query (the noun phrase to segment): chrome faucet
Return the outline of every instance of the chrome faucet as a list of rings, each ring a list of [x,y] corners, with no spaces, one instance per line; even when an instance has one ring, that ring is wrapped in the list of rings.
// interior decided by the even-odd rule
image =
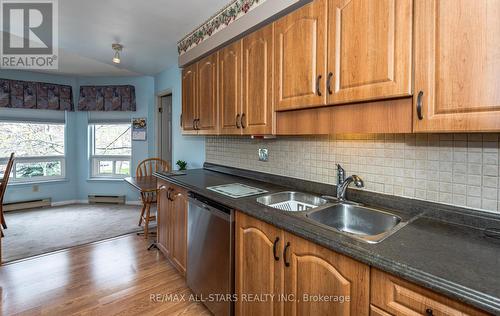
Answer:
[[[362,179],[358,176],[356,175],[352,175],[346,178],[345,177],[345,171],[340,164],[337,164],[337,199],[341,202],[346,201],[345,195],[347,189],[351,182],[355,182],[354,183],[356,187],[360,188],[364,187],[364,183]]]

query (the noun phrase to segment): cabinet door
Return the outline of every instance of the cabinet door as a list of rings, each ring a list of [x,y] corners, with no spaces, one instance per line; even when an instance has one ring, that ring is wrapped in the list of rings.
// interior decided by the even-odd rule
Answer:
[[[198,121],[197,126],[198,130],[198,134],[216,134],[217,132],[218,101],[217,90],[217,65],[218,53],[214,53],[198,62]]]
[[[411,95],[412,57],[412,0],[329,0],[328,39],[329,51],[328,55],[329,83],[327,87],[329,104],[355,102],[391,98]]]
[[[237,41],[219,51],[219,89],[220,111],[220,134],[241,134],[240,118],[241,114],[241,41]]]
[[[172,200],[170,204],[172,240],[171,245],[171,257],[178,270],[184,275],[186,271],[187,249],[187,219],[188,199],[186,191],[178,187],[174,187],[171,196]]]
[[[157,241],[158,247],[166,256],[170,256],[171,242],[171,218],[170,214],[171,204],[168,198],[168,194],[170,187],[167,182],[163,181],[158,181],[158,189],[159,189],[157,197]]]
[[[282,245],[283,235],[282,231],[272,226],[239,212],[236,213],[235,259],[236,293],[240,299],[245,294],[275,294],[274,299],[268,298],[258,302],[239,299],[236,303],[236,315],[283,315],[283,304],[278,299],[278,295],[283,294],[283,268],[282,253],[283,249]],[[278,260],[275,260],[273,249],[275,243]]]
[[[252,135],[259,134],[272,134],[274,125],[273,92],[273,25],[271,24],[243,38],[243,85],[242,102],[243,108],[242,115],[243,133]]]
[[[183,69],[182,74],[182,123],[183,133],[189,134],[196,133],[194,126],[194,122],[197,117],[197,65],[196,63]]]
[[[363,264],[298,237],[291,234],[285,233],[285,247],[289,243],[285,260],[290,264],[284,268],[285,286],[285,293],[294,295],[295,300],[285,303],[285,315],[369,315],[369,267]],[[318,302],[313,300],[321,296],[327,300]],[[349,301],[345,300],[342,304],[339,300],[349,297]]]
[[[480,316],[488,315],[476,309],[435,293],[431,291],[405,281],[399,278],[376,269],[371,269],[372,284],[371,291],[371,303],[391,314],[404,316],[423,315],[463,316],[469,315]],[[385,315],[382,312],[377,315]]]
[[[326,104],[325,80],[326,76],[326,25],[327,11],[326,0],[315,0],[275,22],[275,56],[274,60],[275,66],[275,101],[276,111],[317,106]]]
[[[500,131],[500,0],[479,1],[459,0],[422,0],[415,2],[415,63],[414,128],[415,132],[428,131]],[[417,108],[420,100],[421,107],[421,119],[419,119]]]

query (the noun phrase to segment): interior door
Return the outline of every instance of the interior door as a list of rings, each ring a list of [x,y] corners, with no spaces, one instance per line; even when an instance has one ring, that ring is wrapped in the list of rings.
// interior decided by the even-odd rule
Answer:
[[[369,307],[369,290],[370,284],[369,275],[370,271],[368,266],[293,235],[285,232],[285,247],[288,245],[286,259],[289,265],[284,267],[285,293],[293,295],[296,299],[285,304],[285,315],[368,315]],[[314,301],[314,296],[322,296],[330,297],[330,300]],[[345,300],[349,296],[349,301]]]
[[[465,0],[415,0],[415,83],[414,106],[414,132],[439,131],[446,132],[457,131],[499,131],[500,125],[500,0],[469,1]]]
[[[318,106],[326,104],[326,95],[325,91],[326,83],[326,73],[327,27],[326,23],[327,15],[326,0],[315,0],[278,20],[274,23],[275,29],[275,56],[274,60],[275,66],[275,102],[276,110],[285,110]]]
[[[261,301],[248,301],[238,300],[236,303],[236,315],[283,315],[283,299],[279,300],[279,295],[283,294],[283,271],[282,250],[283,232],[277,228],[239,212],[236,212],[236,225],[235,242],[236,256],[235,260],[236,284],[236,294],[241,298],[243,294],[273,294],[277,295],[273,299],[269,298]],[[278,259],[275,259],[274,254],[276,254]],[[277,251],[272,251],[274,247]]]
[[[237,41],[219,51],[219,86],[220,108],[220,130],[221,134],[241,134],[241,125],[240,121],[242,113],[241,112],[241,61],[241,41]]]
[[[329,71],[327,79],[328,104],[336,104],[408,96],[412,95],[412,48],[413,0],[329,0],[328,33],[328,67]]]
[[[159,110],[159,154],[160,158],[168,162],[172,165],[172,105],[172,96],[170,93],[169,95],[163,96],[160,99],[161,104]]]
[[[198,114],[196,126],[198,130],[198,134],[217,134],[217,129],[218,103],[217,86],[218,88],[217,79],[217,65],[218,53],[213,53],[198,62]]]
[[[271,24],[243,38],[243,71],[242,116],[243,133],[252,135],[259,134],[272,134],[274,125],[273,92],[273,25]]]
[[[195,126],[195,120],[197,116],[197,62],[183,69],[182,74],[182,123],[183,133],[196,133]]]

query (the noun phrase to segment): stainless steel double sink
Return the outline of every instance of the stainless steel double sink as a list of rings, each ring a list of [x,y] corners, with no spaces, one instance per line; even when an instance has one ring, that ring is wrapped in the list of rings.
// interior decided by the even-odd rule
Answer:
[[[258,197],[257,202],[264,205],[285,211],[293,212],[304,217],[309,221],[326,228],[331,229],[359,240],[369,243],[377,243],[394,233],[408,223],[399,216],[391,213],[384,210],[363,206],[356,203],[344,202],[339,202],[332,198],[324,198],[309,194],[291,191],[280,192]]]

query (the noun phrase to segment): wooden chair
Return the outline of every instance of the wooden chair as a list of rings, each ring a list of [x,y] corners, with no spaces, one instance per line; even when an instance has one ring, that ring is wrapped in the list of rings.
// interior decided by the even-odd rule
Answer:
[[[153,190],[149,191],[142,191],[141,194],[142,205],[141,213],[139,221],[139,226],[141,226],[144,220],[144,232],[145,238],[148,238],[149,230],[149,223],[152,221],[156,221],[156,215],[151,215],[150,210],[151,204],[156,203],[157,199],[157,190]],[[149,158],[141,161],[137,167],[136,172],[136,177],[151,177],[154,172],[165,171],[170,171],[171,167],[168,162],[159,158]]]
[[[5,236],[4,235],[2,228],[7,230],[7,227],[4,215],[3,208],[3,201],[11,171],[13,166],[14,160],[14,153],[12,153],[7,164],[6,168],[4,172],[3,178],[0,184],[0,222],[1,220],[0,233],[1,237]]]

